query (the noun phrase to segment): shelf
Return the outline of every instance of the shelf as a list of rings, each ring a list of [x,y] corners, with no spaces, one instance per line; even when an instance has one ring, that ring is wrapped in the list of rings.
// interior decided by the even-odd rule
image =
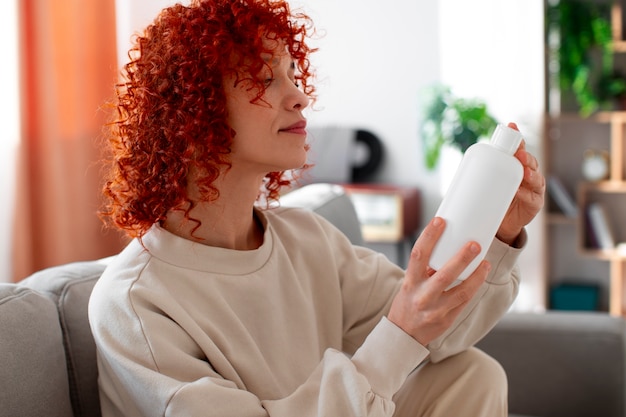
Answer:
[[[580,254],[586,257],[602,260],[609,261],[621,261],[626,260],[626,254],[620,254],[616,249],[612,250],[588,249],[581,249]]]
[[[614,180],[604,180],[606,181],[592,182],[582,182],[580,185],[580,192],[585,193],[591,192],[610,193],[626,193],[626,182],[622,181]]]
[[[565,112],[558,114],[550,114],[548,118],[552,121],[573,122],[589,123],[587,122],[605,123],[609,123],[613,122],[618,123],[626,123],[626,111],[620,111],[599,111],[585,118],[574,112]]]
[[[623,316],[626,309],[626,248],[597,249],[601,241],[607,247],[626,242],[626,150],[626,111],[599,111],[587,117],[581,117],[572,106],[566,92],[557,107],[573,110],[554,114],[546,114],[544,136],[544,171],[547,178],[551,175],[560,179],[568,191],[576,190],[575,201],[579,211],[576,217],[569,217],[556,211],[556,204],[546,206],[545,235],[547,240],[546,267],[547,288],[573,278],[588,281],[604,288],[602,293],[609,295],[602,305],[614,316]],[[626,0],[613,1],[611,12],[612,49],[615,54],[621,54],[614,61],[616,72],[626,73],[626,35],[623,23]],[[581,168],[585,160],[585,152],[591,149],[608,152],[610,156],[607,179],[596,182],[586,182]],[[550,85],[550,72],[546,67],[546,108],[550,109],[551,95],[554,91]],[[594,211],[595,228],[589,225],[589,208],[595,203],[602,208],[601,212]],[[613,238],[599,240],[596,236]],[[546,54],[552,50],[546,44]]]
[[[567,216],[561,213],[555,212],[547,212],[546,220],[548,224],[561,225],[575,225],[578,219],[577,217],[573,217]]]
[[[617,53],[622,53],[626,52],[626,41],[621,40],[619,41],[614,41],[612,46],[612,50]]]

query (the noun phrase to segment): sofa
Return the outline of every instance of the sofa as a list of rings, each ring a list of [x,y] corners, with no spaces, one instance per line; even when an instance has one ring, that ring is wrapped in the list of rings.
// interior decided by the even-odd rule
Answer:
[[[92,288],[110,260],[106,259],[66,264],[40,271],[16,284],[0,284],[0,417],[84,417],[100,417],[97,383],[96,353],[87,318],[87,305]],[[509,380],[510,413],[541,417],[625,417],[625,325],[623,320],[601,313],[548,312],[544,314],[508,313],[478,345],[498,360],[506,370]],[[349,198],[338,185],[312,184],[284,196],[281,204],[309,207],[334,223],[356,243],[362,243],[357,217]]]

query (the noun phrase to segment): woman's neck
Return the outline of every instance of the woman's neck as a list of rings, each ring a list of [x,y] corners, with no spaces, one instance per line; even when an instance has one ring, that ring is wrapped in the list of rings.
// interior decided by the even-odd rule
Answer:
[[[220,187],[219,199],[209,202],[201,202],[191,209],[187,216],[184,209],[171,210],[167,213],[166,218],[162,223],[162,227],[172,233],[187,239],[210,246],[239,250],[249,250],[256,249],[263,243],[263,226],[255,213],[254,204],[260,188],[251,187],[247,190],[235,186],[231,187]]]

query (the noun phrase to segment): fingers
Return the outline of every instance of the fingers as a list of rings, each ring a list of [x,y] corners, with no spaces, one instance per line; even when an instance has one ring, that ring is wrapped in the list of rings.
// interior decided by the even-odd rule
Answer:
[[[450,302],[454,309],[459,308],[463,308],[474,296],[478,290],[485,281],[491,269],[491,264],[487,261],[483,260],[472,274],[463,282],[447,291],[447,296],[451,298]]]
[[[531,153],[526,150],[526,144],[523,139],[514,156],[519,160],[523,167],[523,178],[516,195],[498,231],[497,236],[500,240],[510,244],[514,242],[519,233],[537,214],[544,204],[544,197],[546,186],[545,176],[540,172],[538,160]],[[508,123],[511,128],[518,128],[514,123]]]
[[[530,153],[526,151],[526,143],[523,139],[515,155],[515,156],[522,164],[524,168],[524,174],[521,191],[524,193],[524,187],[532,193],[539,195],[543,195],[545,188],[545,179],[539,170],[539,164],[537,158]],[[509,127],[519,131],[518,126],[512,122],[507,124]]]
[[[522,192],[525,188],[529,192],[535,195],[543,195],[546,187],[545,177],[537,170],[529,169],[531,168],[525,168],[524,173],[524,178],[522,184]]]
[[[445,221],[438,217],[436,217],[431,220],[417,240],[413,247],[406,272],[405,285],[409,288],[414,288],[428,280],[425,290],[429,296],[435,297],[439,294],[447,289],[450,285],[456,281],[459,276],[464,270],[481,251],[480,245],[475,242],[469,242],[442,267],[438,271],[434,271],[429,265],[429,260],[433,250],[445,227]]]
[[[435,245],[445,228],[445,221],[439,217],[434,217],[425,228],[416,241],[412,249],[406,272],[406,284],[411,285],[415,285],[432,275],[433,271],[428,265],[430,257]]]
[[[524,167],[524,179],[530,182],[538,171],[539,165],[538,161],[533,155],[526,151],[526,142],[523,138],[517,150],[514,155],[522,164]],[[512,122],[508,124],[509,127],[519,131],[519,130],[516,124]]]
[[[390,320],[425,346],[448,329],[453,321],[474,296],[486,278],[490,268],[489,262],[482,261],[476,270],[464,281],[455,287],[446,291],[461,273],[480,252],[480,246],[475,242],[469,242],[442,267],[437,272],[428,266],[430,255],[445,227],[445,221],[440,218],[434,218],[426,227],[414,245],[404,281],[402,287],[395,296],[387,316]]]
[[[430,278],[430,284],[426,290],[429,294],[427,295],[434,297],[449,288],[458,278],[465,269],[480,252],[481,248],[479,244],[475,242],[469,242],[463,246],[460,251],[456,254],[441,268]]]
[[[530,153],[526,149],[526,144],[523,139],[519,148],[515,154],[516,158],[521,162],[524,167],[534,171],[538,171],[539,165],[538,160]]]
[[[542,196],[544,193],[546,184],[545,182],[545,178],[539,170],[539,164],[537,158],[525,150],[525,143],[524,140],[515,155],[523,165],[524,169],[524,173],[521,187],[520,188],[521,197],[532,200],[536,196]]]

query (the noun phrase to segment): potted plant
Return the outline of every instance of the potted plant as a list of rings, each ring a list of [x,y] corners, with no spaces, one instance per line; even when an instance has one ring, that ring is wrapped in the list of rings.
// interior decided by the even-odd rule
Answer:
[[[473,144],[484,138],[489,137],[493,132],[497,124],[496,120],[489,112],[486,104],[482,100],[474,98],[470,99],[455,97],[448,86],[440,85],[434,85],[425,91],[423,97],[424,101],[422,106],[423,116],[420,128],[421,137],[424,151],[425,163],[428,170],[434,169],[438,162],[443,146],[450,146],[455,147],[463,153]]]
[[[552,56],[551,61],[558,62],[558,68],[551,65],[551,73],[558,72],[555,77],[562,95],[572,95],[579,107],[578,113],[585,118],[600,109],[612,107],[615,97],[622,95],[623,91],[615,91],[623,86],[613,78],[613,63],[612,36],[610,18],[610,4],[591,1],[562,0],[549,2],[546,10],[547,42],[550,47]]]

